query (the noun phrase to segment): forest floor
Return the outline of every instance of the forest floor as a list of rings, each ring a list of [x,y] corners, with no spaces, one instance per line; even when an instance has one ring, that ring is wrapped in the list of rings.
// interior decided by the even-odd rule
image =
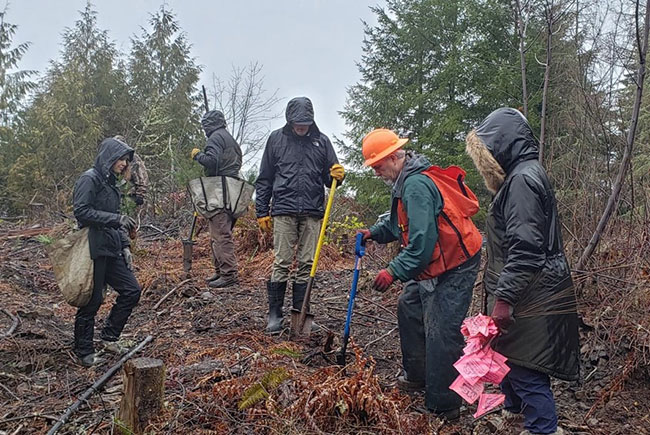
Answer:
[[[475,405],[464,406],[461,419],[449,424],[423,412],[423,396],[402,394],[395,387],[401,364],[396,308],[399,285],[380,295],[369,287],[372,274],[389,260],[389,249],[369,245],[352,321],[353,346],[348,348],[348,366],[342,370],[335,362],[343,330],[354,261],[353,240],[324,247],[311,306],[322,329],[305,339],[291,341],[286,333],[272,337],[264,334],[267,309],[265,283],[270,274],[272,258],[268,240],[262,239],[252,218],[240,220],[235,231],[242,282],[236,288],[209,289],[203,279],[212,272],[207,231],[200,232],[193,254],[193,267],[189,281],[183,271],[179,223],[170,222],[142,225],[134,247],[136,274],[144,292],[122,335],[137,344],[150,334],[155,339],[136,355],[162,359],[166,368],[164,407],[157,419],[151,422],[146,433],[247,434],[363,433],[518,434],[522,427],[502,426],[499,412],[474,420]],[[0,434],[45,433],[72,402],[121,358],[104,354],[105,362],[92,368],[81,367],[71,352],[74,308],[62,301],[42,241],[63,234],[66,225],[0,223]],[[582,381],[577,383],[553,382],[560,424],[569,433],[596,434],[650,434],[650,366],[648,360],[650,329],[647,310],[635,329],[615,330],[616,308],[594,300],[580,305],[584,325],[581,329]],[[90,397],[58,432],[63,434],[118,433],[119,420],[115,417],[121,398],[123,379],[120,372]],[[97,317],[97,331],[108,313],[116,294],[111,290]],[[469,315],[479,312],[479,284]],[[177,290],[161,303],[161,298],[176,286]],[[255,396],[255,385],[267,387]],[[650,280],[643,289],[648,296]]]

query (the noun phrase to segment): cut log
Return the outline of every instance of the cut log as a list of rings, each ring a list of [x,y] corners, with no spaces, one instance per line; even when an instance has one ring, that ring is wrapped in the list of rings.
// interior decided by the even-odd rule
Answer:
[[[165,370],[162,360],[150,358],[139,358],[128,361],[125,365],[123,373],[124,387],[124,396],[121,402],[118,414],[118,419],[125,429],[135,434],[141,434],[149,423],[150,419],[158,415],[163,403]]]

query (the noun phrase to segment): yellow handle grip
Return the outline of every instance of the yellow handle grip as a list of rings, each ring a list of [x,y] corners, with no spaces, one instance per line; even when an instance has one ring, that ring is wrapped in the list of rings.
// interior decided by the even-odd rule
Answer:
[[[337,181],[334,177],[331,184],[330,192],[325,211],[317,245],[312,266],[310,273],[310,277],[312,278],[316,275],[317,266],[320,255],[321,248],[323,243],[326,230],[333,201],[334,195],[336,188]]]

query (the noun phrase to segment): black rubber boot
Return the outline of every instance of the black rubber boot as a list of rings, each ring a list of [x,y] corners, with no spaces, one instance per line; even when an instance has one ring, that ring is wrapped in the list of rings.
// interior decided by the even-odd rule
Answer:
[[[268,324],[266,330],[267,333],[272,334],[279,334],[282,330],[282,325],[283,315],[282,311],[287,282],[275,282],[267,281],[267,291],[269,306]]]
[[[304,302],[307,287],[308,283],[294,283],[292,293],[293,304],[293,308],[297,310],[302,310],[303,300]],[[316,322],[312,321],[311,332],[319,332],[322,328]],[[307,312],[310,312],[310,306],[307,307]]]
[[[89,318],[81,316],[76,316],[74,327],[74,348],[73,350],[76,355],[81,358],[87,355],[94,353],[93,337],[94,335],[94,323],[95,325],[94,317]]]
[[[292,292],[293,308],[298,310],[302,310],[302,305],[304,300],[307,286],[307,283],[294,283]],[[307,312],[309,312],[309,307],[307,307]]]

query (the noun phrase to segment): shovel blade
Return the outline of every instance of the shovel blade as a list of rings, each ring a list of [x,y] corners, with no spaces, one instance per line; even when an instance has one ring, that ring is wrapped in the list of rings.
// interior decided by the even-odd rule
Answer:
[[[183,246],[183,268],[186,275],[189,275],[192,267],[192,255],[194,242],[190,240],[182,240]]]
[[[311,332],[314,316],[312,313],[305,313],[304,323],[300,324],[301,311],[296,309],[291,309],[291,336],[309,336]]]

